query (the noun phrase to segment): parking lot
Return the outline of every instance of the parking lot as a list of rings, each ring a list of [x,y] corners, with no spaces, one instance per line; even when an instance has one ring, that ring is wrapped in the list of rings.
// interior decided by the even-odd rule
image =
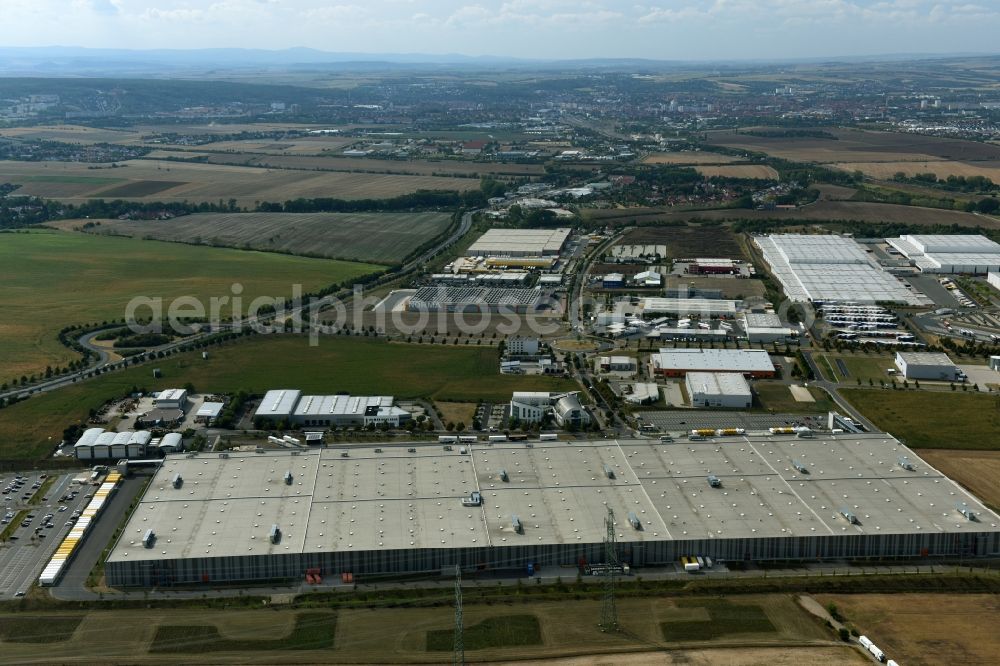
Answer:
[[[83,472],[59,475],[43,497],[35,497],[48,477],[43,473],[19,475],[13,474],[0,477],[0,488],[7,492],[3,496],[2,521],[4,530],[14,524],[14,531],[0,546],[0,599],[7,599],[22,595],[27,592],[69,529],[92,495],[95,487],[88,484],[78,485],[72,483],[73,478]],[[14,522],[23,515],[21,522]]]

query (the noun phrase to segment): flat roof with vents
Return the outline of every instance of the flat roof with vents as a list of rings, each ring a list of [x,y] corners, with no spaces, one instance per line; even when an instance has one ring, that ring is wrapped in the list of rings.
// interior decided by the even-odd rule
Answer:
[[[764,435],[664,444],[654,440],[611,440],[525,444],[472,445],[468,455],[430,445],[352,447],[345,458],[338,449],[302,452],[203,454],[168,457],[156,474],[108,559],[108,563],[275,554],[424,549],[466,549],[555,544],[595,544],[603,539],[606,506],[616,509],[621,543],[711,539],[969,532],[1000,533],[1000,517],[888,434],[868,433],[818,436],[812,439]],[[153,549],[141,548],[142,534],[150,528],[159,536]],[[624,529],[629,511],[641,518],[643,530]],[[272,525],[281,525],[281,542],[272,544],[267,535]],[[481,508],[461,504],[473,492],[481,492]],[[964,502],[979,520],[971,522],[954,508]],[[860,523],[849,525],[839,512],[847,505]],[[523,533],[511,531],[511,515],[521,518]],[[709,474],[722,480],[722,488],[713,488],[704,481]],[[898,461],[904,455],[916,469],[904,470]],[[180,473],[185,483],[174,489],[170,480]],[[283,481],[287,470],[294,475],[290,486]],[[809,473],[795,469],[798,461]]]
[[[830,235],[775,234],[767,236],[759,236],[754,239],[771,271],[781,284],[787,297],[794,302],[823,301],[844,301],[868,303],[897,302],[913,305],[929,305],[933,303],[926,296],[907,288],[898,278],[886,271],[852,238]]]

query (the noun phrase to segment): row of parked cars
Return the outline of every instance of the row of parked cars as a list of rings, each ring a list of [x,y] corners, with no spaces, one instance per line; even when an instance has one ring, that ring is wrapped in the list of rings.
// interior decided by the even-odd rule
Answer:
[[[23,492],[22,499],[26,501],[30,500],[36,490],[40,489],[41,483],[41,479],[34,482],[27,491],[23,488],[27,483],[27,478],[19,474],[7,484],[1,492],[5,497],[5,502],[10,502],[16,500],[18,494]],[[45,474],[40,477],[45,479]]]

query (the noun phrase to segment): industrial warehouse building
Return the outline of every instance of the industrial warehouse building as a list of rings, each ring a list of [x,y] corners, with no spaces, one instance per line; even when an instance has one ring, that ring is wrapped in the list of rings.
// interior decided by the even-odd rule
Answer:
[[[741,373],[687,372],[685,379],[686,387],[692,406],[699,407],[714,407],[747,409],[751,407],[753,398],[749,384]]]
[[[268,390],[255,412],[254,419],[268,421],[274,424],[286,423],[292,426],[323,427],[363,427],[386,424],[392,427],[398,427],[411,419],[411,414],[402,408],[395,406],[393,396],[311,395],[302,395],[301,391],[292,389]]]
[[[754,239],[771,271],[781,284],[786,295],[792,302],[829,301],[860,303],[898,302],[913,305],[932,305],[930,299],[909,289],[893,275],[882,269],[854,239],[834,235],[774,234],[769,236],[759,236]]]
[[[439,285],[419,288],[409,299],[407,309],[412,312],[452,312],[475,313],[497,312],[526,314],[534,312],[540,308],[547,293],[539,289],[494,288],[480,287],[456,287]]]
[[[184,389],[166,389],[159,392],[155,397],[153,401],[155,409],[164,410],[185,410],[188,400],[188,392]]]
[[[469,569],[523,569],[529,563],[551,567],[603,562],[606,509],[615,511],[618,558],[634,566],[671,564],[684,555],[706,555],[720,561],[1000,556],[1000,518],[889,435],[868,433],[802,439],[790,436],[750,436],[670,445],[650,440],[604,440],[551,444],[501,443],[459,451],[430,446],[408,450],[405,446],[354,447],[345,458],[338,449],[169,456],[157,471],[106,560],[105,572],[109,586],[214,584],[302,578],[307,569],[318,568],[323,575],[430,572],[457,565]],[[718,476],[722,487],[711,487],[706,475]]]
[[[734,372],[746,376],[758,378],[767,378],[775,376],[775,368],[766,350],[689,349],[660,349],[658,353],[652,354],[650,358],[651,370],[654,375],[673,377],[683,376],[690,372]]]
[[[961,380],[962,372],[951,360],[946,354],[935,352],[896,352],[895,363],[901,374],[908,379],[917,379],[951,381]]]
[[[748,313],[743,313],[743,327],[748,342],[755,343],[764,343],[783,342],[798,336],[798,331],[783,325],[778,315],[773,313]]]
[[[152,437],[151,433],[145,430],[116,432],[112,431],[106,431],[101,428],[90,428],[83,433],[74,446],[75,457],[80,460],[100,460],[133,458],[141,458],[146,456],[151,445]]]
[[[672,314],[683,316],[697,315],[703,317],[721,317],[730,318],[734,317],[737,311],[738,302],[731,300],[699,298],[672,298],[650,297],[640,299],[640,307],[645,315]]]
[[[933,273],[983,274],[1000,270],[1000,244],[978,234],[932,235],[923,235],[915,234],[885,240],[889,245],[897,250],[922,272]]]
[[[466,256],[475,257],[519,257],[552,256],[560,254],[567,241],[571,231],[568,227],[555,229],[489,229],[465,251]]]

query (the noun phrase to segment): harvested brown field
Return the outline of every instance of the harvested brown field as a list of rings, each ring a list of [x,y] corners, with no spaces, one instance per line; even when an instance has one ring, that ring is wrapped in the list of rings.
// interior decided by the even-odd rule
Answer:
[[[290,169],[369,172],[378,173],[397,173],[419,175],[464,175],[481,174],[510,175],[544,175],[544,167],[539,164],[524,164],[451,160],[402,160],[324,156],[290,155],[275,155],[246,152],[236,153],[220,153],[208,155],[205,161],[212,164],[225,164]],[[173,154],[178,157],[187,157],[186,153],[179,151]]]
[[[74,125],[55,125],[47,126],[39,126],[4,128],[0,129],[0,136],[33,139],[57,141],[80,144],[110,143],[123,144],[141,144],[142,133],[131,128],[125,129],[116,129],[96,128]]]
[[[689,258],[704,257],[745,259],[740,245],[729,228],[718,225],[694,225],[679,227],[643,227],[630,231],[622,240],[620,244],[663,244],[667,246],[668,255],[672,258]]]
[[[718,164],[728,164],[740,161],[740,158],[713,152],[689,151],[653,153],[645,157],[641,163],[646,164],[687,165]]]
[[[1000,599],[995,595],[967,594],[894,594],[890,595],[858,594],[854,595],[819,595],[815,598],[824,605],[834,602],[842,615],[861,633],[869,637],[888,657],[908,666],[935,666],[939,664],[988,665],[996,664],[1000,648],[1000,633],[990,629],[1000,623]]]
[[[210,638],[211,662],[240,664],[315,663],[371,664],[404,663],[439,664],[450,660],[450,651],[428,651],[427,633],[454,627],[454,612],[448,605],[424,608],[386,608],[309,612],[278,609],[167,609],[95,611],[59,614],[67,621],[83,618],[65,641],[35,644],[0,641],[6,663],[21,663],[28,660],[38,663],[190,663],[197,660],[183,640]],[[518,663],[548,663],[542,660],[572,657],[575,664],[631,663],[637,654],[636,663],[761,664],[778,665],[860,663],[860,653],[835,642],[834,636],[785,595],[750,595],[735,604],[752,604],[766,615],[773,628],[768,632],[746,631],[730,622],[714,641],[694,640],[667,644],[662,641],[660,623],[684,613],[702,616],[718,599],[686,599],[683,609],[673,599],[623,598],[617,603],[622,633],[604,633],[594,630],[601,606],[598,601],[528,602],[513,608],[467,603],[463,610],[466,631],[490,621],[515,614],[534,616],[539,626],[541,643],[475,649],[467,643],[465,656],[473,663],[514,660]],[[291,636],[302,633],[303,617],[310,620],[323,614],[329,615],[326,626],[335,623],[332,648],[310,649],[310,645],[293,645]],[[185,632],[174,631],[178,642],[164,646],[162,627],[185,627]],[[652,648],[660,650],[656,663],[644,660]],[[175,647],[179,649],[151,653],[160,635],[160,647]],[[40,627],[55,614],[36,613]],[[242,652],[236,646],[240,640],[248,645]],[[1,623],[17,615],[0,616]]]
[[[91,233],[118,235],[166,241],[281,252],[300,255],[317,256],[390,264],[399,262],[416,248],[444,231],[448,226],[450,218],[446,213],[422,212],[416,213],[269,213],[198,214],[183,216],[165,221],[143,220],[101,220],[87,231]],[[82,220],[68,220],[52,225],[71,230],[82,226]]]
[[[297,198],[328,197],[348,199],[385,198],[414,192],[418,190],[465,190],[477,188],[479,183],[477,179],[423,176],[365,174],[307,171],[151,160],[131,160],[119,163],[117,168],[106,167],[96,168],[84,163],[0,161],[0,181],[23,184],[17,193],[59,199],[73,203],[104,196],[101,192],[111,183],[127,184],[142,181],[175,181],[181,184],[153,195],[128,197],[135,200],[213,202],[234,198],[239,206],[252,207],[256,201],[283,201]],[[95,185],[86,189],[83,184]]]
[[[889,204],[834,200],[820,200],[815,203],[795,209],[769,210],[725,209],[686,211],[675,211],[669,208],[621,208],[584,211],[585,218],[590,221],[611,225],[673,223],[700,220],[720,221],[745,219],[756,220],[801,220],[812,222],[851,221],[905,223],[917,225],[952,224],[964,227],[1000,228],[1000,222],[993,218],[958,211]]]
[[[282,140],[269,140],[221,141],[198,145],[196,149],[214,152],[223,151],[239,153],[264,153],[280,155],[320,155],[327,151],[337,150],[356,142],[355,138],[332,135]]]
[[[695,169],[704,176],[709,177],[719,176],[720,177],[750,179],[778,179],[778,173],[775,169],[767,165],[751,164],[735,164],[737,165],[717,166],[699,166]]]
[[[186,184],[178,181],[165,181],[145,180],[143,181],[135,181],[120,185],[96,192],[92,196],[106,198],[129,198],[146,197]]]
[[[1000,161],[965,162],[945,160],[931,161],[875,162],[844,162],[830,165],[848,171],[862,171],[865,175],[878,179],[891,179],[895,174],[902,172],[909,176],[925,173],[933,173],[940,179],[944,179],[950,176],[982,176],[990,179],[996,183],[1000,183]],[[942,196],[950,194],[943,191]]]
[[[919,452],[921,457],[948,477],[956,481],[983,501],[995,507],[1000,507],[1000,451],[976,451],[933,449],[924,449]]]
[[[844,128],[838,129],[822,128],[836,136],[837,140],[812,137],[776,137],[741,134],[728,130],[708,133],[708,142],[715,145],[766,153],[789,160],[826,163],[843,162],[895,161],[976,160],[1000,160],[1000,146],[970,141],[900,133],[870,131]]]

